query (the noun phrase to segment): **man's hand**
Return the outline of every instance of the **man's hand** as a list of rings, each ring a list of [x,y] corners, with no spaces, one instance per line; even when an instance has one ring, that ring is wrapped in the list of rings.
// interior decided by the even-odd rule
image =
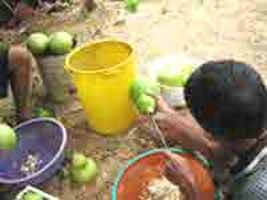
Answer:
[[[190,166],[187,160],[179,155],[169,152],[165,152],[165,156],[167,157],[167,164],[165,172],[165,176],[173,183],[179,185],[180,183],[179,179],[180,180],[186,179],[191,185],[194,185],[195,183],[195,178],[193,177],[193,173],[190,168]]]
[[[155,97],[156,103],[156,113],[161,113],[172,114],[176,114],[176,111],[171,108],[164,100],[163,97],[159,96],[153,96],[154,99]],[[138,117],[137,122],[137,124],[142,125],[150,121],[150,117],[149,117],[145,115],[141,115],[141,113]]]
[[[199,151],[205,155],[205,156],[209,156],[209,148],[210,142],[208,138],[209,134],[204,131],[190,115],[180,115],[167,104],[162,97],[155,97],[157,104],[157,112],[153,117],[166,140],[172,143],[179,144],[186,148],[194,150]],[[146,123],[150,122],[151,118],[150,116],[141,115],[138,120],[138,124],[142,126]],[[157,140],[160,138],[153,128],[151,131],[153,138]]]
[[[186,155],[182,156],[183,155],[175,154],[170,152],[166,152],[165,155],[167,159],[167,165],[165,169],[165,173],[166,178],[174,184],[178,185],[185,195],[187,200],[213,200],[214,194],[214,187],[211,176],[206,168],[204,168],[202,164],[190,155]]]
[[[157,111],[160,112],[165,113],[174,114],[177,112],[169,106],[163,98],[164,97],[158,96],[156,97],[155,97],[157,104]]]
[[[187,200],[196,200],[199,195],[198,187],[197,183],[195,179],[194,173],[191,168],[187,160],[179,155],[174,154],[170,152],[166,152],[165,155],[166,155],[168,164],[167,165],[164,172],[166,178],[174,184],[179,186],[185,195]]]
[[[214,164],[223,168],[227,167],[229,162],[231,162],[234,158],[234,154],[230,150],[230,146],[223,141],[219,141],[213,138],[211,134],[205,131],[195,120],[190,113],[183,115],[178,113],[170,107],[167,104],[162,97],[155,97],[157,101],[157,111],[154,117],[158,126],[159,127],[167,142],[180,145],[184,148],[193,150],[198,151],[204,155],[208,159],[214,162]],[[151,121],[149,116],[139,116],[138,122],[140,126]],[[157,132],[156,134],[154,129],[150,130],[151,134],[156,141],[160,141]]]

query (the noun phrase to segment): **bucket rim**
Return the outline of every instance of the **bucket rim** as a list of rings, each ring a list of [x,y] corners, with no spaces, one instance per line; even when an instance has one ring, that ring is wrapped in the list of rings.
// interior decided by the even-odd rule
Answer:
[[[128,161],[126,165],[120,169],[112,187],[111,192],[111,200],[117,200],[117,193],[118,187],[125,173],[128,169],[130,167],[137,162],[142,159],[146,157],[154,154],[161,153],[168,151],[179,154],[184,154],[188,153],[193,155],[196,159],[200,161],[204,167],[206,167],[210,169],[212,168],[212,163],[210,163],[202,156],[200,154],[193,151],[192,150],[181,147],[171,147],[169,148],[160,148],[148,150],[136,156]],[[214,200],[221,200],[223,199],[220,195],[219,187],[218,189],[214,183],[215,190],[214,193]]]
[[[61,156],[64,152],[65,147],[67,142],[67,133],[66,129],[62,123],[57,120],[53,118],[45,117],[38,117],[40,118],[35,118],[21,123],[14,128],[15,131],[25,126],[29,125],[33,123],[44,122],[48,122],[53,124],[57,126],[61,129],[62,139],[61,145],[60,146],[57,152],[54,156],[43,168],[32,174],[23,178],[15,179],[11,179],[11,180],[3,178],[0,177],[0,183],[5,184],[11,184],[11,185],[15,184],[15,185],[23,183],[34,179],[46,172],[48,169],[52,167]]]
[[[121,169],[120,169],[116,179],[113,185],[111,193],[112,197],[112,200],[117,200],[117,192],[119,184],[128,168],[130,167],[137,162],[142,159],[150,155],[152,155],[158,153],[162,153],[167,151],[171,151],[174,153],[180,153],[178,154],[185,153],[191,153],[191,151],[186,149],[180,148],[167,148],[169,149],[163,148],[157,148],[159,149],[154,149],[146,151],[136,156],[132,159],[127,162],[126,166],[125,166]]]
[[[134,49],[132,45],[128,42],[123,40],[115,39],[102,39],[100,40],[95,41],[91,42],[88,42],[78,47],[73,50],[67,55],[65,63],[64,68],[68,71],[74,72],[80,74],[93,74],[109,72],[110,71],[119,68],[129,62],[129,60],[133,57],[134,53]],[[106,69],[90,70],[81,70],[71,66],[70,62],[72,57],[77,53],[83,49],[92,46],[103,43],[107,43],[108,42],[112,42],[119,43],[125,45],[129,48],[129,54],[124,60],[117,64],[113,66]]]

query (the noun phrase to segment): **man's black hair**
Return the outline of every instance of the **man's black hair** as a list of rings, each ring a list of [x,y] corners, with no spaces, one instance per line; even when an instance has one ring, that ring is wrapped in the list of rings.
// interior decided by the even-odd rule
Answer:
[[[202,127],[216,136],[220,136],[232,138],[253,138],[259,136],[265,128],[266,124],[267,97],[265,87],[260,76],[250,65],[240,62],[232,60],[222,60],[220,61],[211,61],[203,64],[194,72],[188,80],[184,89],[184,93],[187,104],[193,115]]]

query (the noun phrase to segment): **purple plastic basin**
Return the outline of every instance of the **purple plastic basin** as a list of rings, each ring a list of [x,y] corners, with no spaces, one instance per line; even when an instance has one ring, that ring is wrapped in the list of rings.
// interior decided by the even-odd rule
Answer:
[[[61,123],[54,119],[48,118],[35,118],[37,119],[30,120],[19,125],[15,129],[18,138],[18,142],[17,146],[15,150],[6,152],[0,151],[0,184],[3,184],[18,188],[23,187],[27,185],[37,185],[42,183],[53,176],[63,165],[64,157],[64,149],[66,144],[67,138],[66,131],[64,127]],[[38,163],[36,172],[25,176],[25,174],[21,173],[21,166],[22,162],[26,159],[30,152],[31,155],[33,153],[37,155],[40,162]]]

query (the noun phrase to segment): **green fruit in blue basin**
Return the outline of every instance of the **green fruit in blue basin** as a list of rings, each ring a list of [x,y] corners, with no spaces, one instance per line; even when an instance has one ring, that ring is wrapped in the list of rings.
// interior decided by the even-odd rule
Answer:
[[[137,99],[136,106],[139,112],[143,113],[144,114],[150,114],[154,113],[156,106],[156,102],[154,98],[150,96],[143,94]]]
[[[33,54],[38,55],[43,55],[46,51],[48,47],[49,41],[49,39],[45,34],[41,33],[34,33],[32,34],[31,34],[26,43],[28,48]]]
[[[167,68],[160,72],[158,76],[158,81],[162,84],[167,86],[176,87],[184,87],[184,86],[186,83],[188,78],[189,78],[193,71],[193,67],[190,65],[183,65],[185,66],[180,66],[180,69],[175,72],[174,72]]]
[[[54,33],[50,36],[49,47],[50,52],[54,54],[60,55],[68,53],[72,48],[74,43],[72,35],[66,32],[58,32]]]
[[[5,124],[0,124],[0,150],[11,150],[15,148],[17,143],[17,137],[15,132],[12,128]]]
[[[44,200],[44,198],[38,194],[33,192],[27,192],[25,195],[24,193],[23,200]]]
[[[143,94],[147,94],[149,95],[156,96],[160,94],[160,89],[159,84],[151,80],[144,78],[137,78],[137,79],[133,81],[130,87],[130,97],[135,103],[139,97]]]
[[[87,160],[86,164],[82,167],[76,167],[72,166],[71,171],[71,175],[72,181],[73,181],[79,184],[83,184],[91,182],[96,176],[98,171],[97,166],[94,160],[90,158],[87,158]]]

